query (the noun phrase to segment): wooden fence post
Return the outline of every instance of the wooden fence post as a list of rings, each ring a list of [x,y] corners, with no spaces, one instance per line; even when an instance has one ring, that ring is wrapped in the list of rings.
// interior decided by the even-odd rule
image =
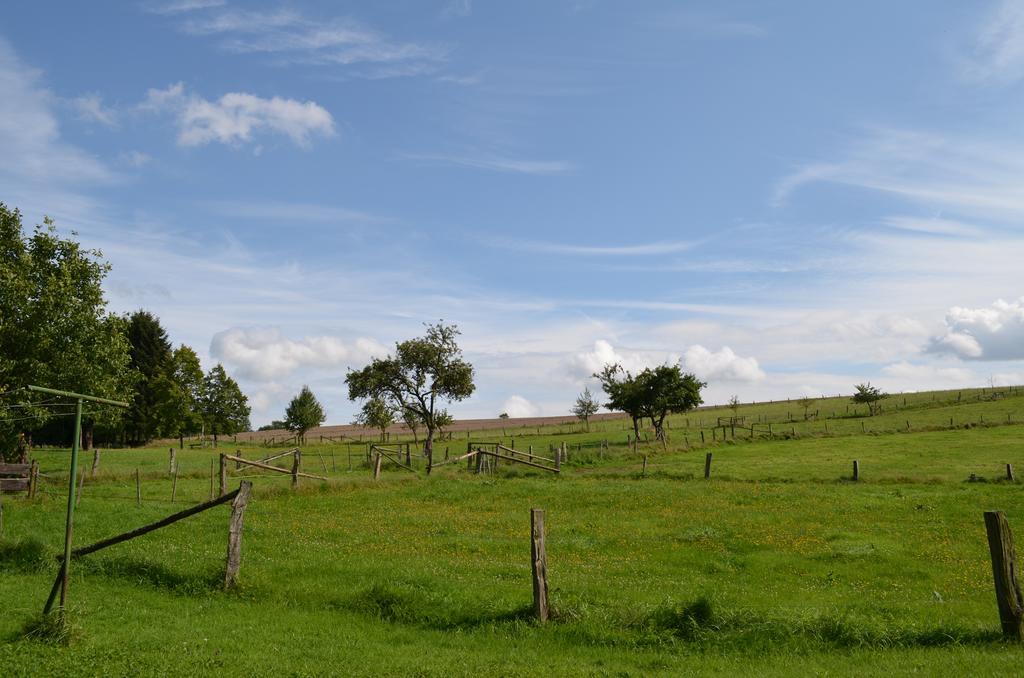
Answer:
[[[376,452],[374,459],[373,474],[374,480],[379,480],[381,474],[382,456],[380,452]]]
[[[236,449],[235,456],[239,458],[239,459],[243,458],[243,455],[241,450],[240,449]],[[235,464],[236,464],[235,469],[236,471],[241,469],[242,465],[240,461],[236,461]]]
[[[711,452],[706,453],[704,475],[704,479],[709,479],[711,474],[712,454]]]
[[[1004,637],[1020,642],[1024,639],[1024,598],[1016,578],[1015,551],[1012,534],[1004,513],[1000,511],[987,511],[984,516],[991,557],[998,608]]]
[[[94,448],[93,460],[90,472],[90,476],[94,476],[99,467],[100,453],[99,448]]]
[[[299,449],[295,449],[293,453],[292,480],[292,487],[297,489],[299,482],[299,475],[301,468],[301,452]]]
[[[1006,477],[1008,481],[1014,482],[1015,478],[1013,469],[1012,464],[1008,463],[1006,465]]]
[[[178,471],[177,466],[174,471],[172,482],[172,487],[171,502],[174,503],[176,495],[176,488],[178,476]]]
[[[648,456],[644,454],[643,458],[642,467],[642,477],[646,476],[647,467],[648,463]]]
[[[226,494],[227,474],[227,465],[224,452],[219,454],[219,491],[218,496],[222,496]]]
[[[859,460],[853,460],[853,475],[852,477],[853,481],[859,481]]]
[[[236,584],[241,562],[241,548],[244,514],[250,495],[252,485],[251,481],[243,480],[240,484],[239,492],[231,503],[232,510],[230,519],[226,569],[225,573],[224,588],[231,588]]]
[[[173,448],[169,448],[169,460],[168,475],[174,475],[176,471],[176,457],[175,450]]]
[[[32,460],[31,465],[29,478],[28,499],[34,499],[37,490],[39,473],[38,460]],[[83,470],[83,480],[84,478],[84,468]]]
[[[544,510],[533,508],[531,512],[531,555],[534,607],[534,615],[539,622],[545,622],[549,619],[548,596],[544,520]]]

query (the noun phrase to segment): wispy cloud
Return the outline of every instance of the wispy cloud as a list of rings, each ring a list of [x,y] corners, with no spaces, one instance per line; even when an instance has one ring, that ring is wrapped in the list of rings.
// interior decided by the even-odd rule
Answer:
[[[1024,4],[1018,0],[1000,0],[990,11],[976,30],[972,43],[970,54],[966,56],[962,66],[962,72],[965,77],[982,83],[1006,84],[1013,83],[1024,77]]]
[[[227,4],[225,0],[170,0],[165,2],[149,2],[144,4],[143,8],[147,11],[158,14],[172,15],[207,9],[223,7]]]
[[[436,71],[445,60],[449,51],[447,46],[397,41],[350,18],[340,17],[325,19],[313,18],[293,9],[279,9],[263,11],[226,8],[200,14],[189,14],[180,25],[182,31],[195,36],[208,36],[218,38],[222,49],[239,53],[264,53],[273,55],[280,64],[335,65],[346,66],[363,65],[390,66],[390,69],[376,68],[354,74],[370,77],[393,77]]]
[[[462,155],[427,154],[405,154],[404,158],[427,163],[458,166],[497,171],[541,175],[552,175],[572,172],[575,168],[574,164],[563,161],[531,160],[503,157],[482,155],[478,156]]]
[[[661,13],[654,17],[646,19],[644,24],[667,30],[682,31],[694,35],[717,38],[739,38],[760,37],[767,33],[766,29],[761,25],[748,21],[733,19],[716,14],[688,9],[681,9]]]
[[[305,148],[310,146],[310,138],[315,135],[330,137],[335,135],[333,118],[327,110],[314,102],[305,102],[277,97],[263,98],[247,93],[228,93],[213,102],[191,93],[186,93],[183,83],[178,83],[163,89],[151,89],[138,109],[157,113],[168,112],[176,117],[179,130],[178,143],[183,146],[197,146],[215,142],[227,144],[239,144],[251,141],[256,132],[267,131],[286,135],[298,146]]]
[[[977,237],[985,233],[984,229],[957,220],[945,219],[936,217],[926,218],[903,216],[891,216],[882,220],[886,226],[900,230],[931,235],[962,237]]]
[[[389,219],[361,211],[337,206],[305,203],[250,201],[214,201],[205,204],[211,211],[224,216],[246,219],[292,220],[298,222],[312,222],[335,223],[339,222],[380,223],[391,221]]]
[[[448,0],[441,12],[443,16],[465,17],[470,15],[472,12],[472,0]]]
[[[81,120],[100,124],[112,128],[117,127],[119,123],[117,110],[103,104],[102,97],[96,93],[91,93],[70,100],[70,104],[75,110]]]
[[[956,135],[888,128],[870,128],[836,160],[809,163],[795,170],[777,184],[773,200],[776,205],[784,204],[798,189],[821,182],[842,184],[885,193],[937,210],[948,208],[961,215],[1017,221],[1024,212],[1024,144],[993,141]]]
[[[0,111],[0,147],[3,157],[0,167],[0,176],[7,176],[8,192],[12,183],[23,184],[36,181],[57,182],[109,182],[116,176],[101,160],[62,140],[56,115],[53,110],[54,97],[40,84],[40,73],[23,63],[9,44],[0,38]]]
[[[543,254],[607,257],[612,256],[646,256],[671,254],[688,251],[700,243],[695,241],[669,241],[655,242],[631,245],[609,246],[582,245],[537,241],[508,240],[492,240],[484,242],[490,246],[505,249]]]

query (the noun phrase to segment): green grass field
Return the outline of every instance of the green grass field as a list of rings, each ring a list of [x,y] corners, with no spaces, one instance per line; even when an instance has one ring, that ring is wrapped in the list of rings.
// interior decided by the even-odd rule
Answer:
[[[740,430],[726,442],[710,443],[711,423],[734,413],[723,407],[672,418],[670,445],[627,446],[623,421],[602,422],[587,433],[570,426],[472,433],[472,439],[502,440],[542,453],[565,441],[570,455],[560,476],[503,463],[494,474],[472,475],[461,462],[435,470],[429,477],[386,466],[381,482],[373,482],[363,446],[315,443],[303,447],[304,470],[329,476],[290,490],[288,476],[251,478],[256,488],[246,516],[241,584],[235,591],[221,591],[229,510],[222,507],[75,562],[71,585],[72,640],[66,645],[23,635],[47,597],[62,543],[68,451],[40,450],[36,455],[47,476],[36,501],[5,496],[0,554],[0,675],[572,675],[731,674],[749,670],[761,675],[839,674],[1016,675],[1024,652],[1001,641],[982,511],[1000,508],[1024,535],[1022,486],[1004,479],[1006,462],[1024,470],[1024,395],[1010,389],[995,399],[979,390],[893,397],[877,417],[848,415],[844,398],[818,401],[818,417],[807,422],[796,403],[744,405],[736,412],[748,422],[772,422],[773,438]],[[176,503],[172,504],[167,448],[103,451],[97,476],[87,478],[76,515],[77,546],[142,525],[210,497],[210,459],[239,448],[250,459],[273,454],[274,448],[225,445],[219,450],[180,450]],[[546,509],[548,566],[554,619],[542,627],[531,620],[529,508]],[[440,442],[437,455],[463,453],[466,440]],[[703,480],[704,452],[713,452],[712,479]],[[861,482],[849,480],[853,459],[860,461]],[[142,506],[136,504],[135,469],[141,476]],[[83,453],[81,465],[88,471],[92,453]]]

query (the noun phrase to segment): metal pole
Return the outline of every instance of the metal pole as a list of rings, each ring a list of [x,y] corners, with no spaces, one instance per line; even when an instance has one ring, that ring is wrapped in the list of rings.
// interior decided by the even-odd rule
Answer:
[[[67,596],[73,533],[73,524],[77,477],[77,464],[81,433],[82,400],[77,398],[76,403],[74,433],[71,452],[70,474],[70,482],[67,509],[64,556],[61,573],[60,604],[61,611],[65,610]]]

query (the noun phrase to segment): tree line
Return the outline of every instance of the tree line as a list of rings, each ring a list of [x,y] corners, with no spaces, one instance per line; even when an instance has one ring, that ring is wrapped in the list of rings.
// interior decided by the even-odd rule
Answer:
[[[31,383],[130,403],[128,409],[90,405],[83,415],[82,445],[88,449],[96,438],[108,443],[143,444],[157,437],[179,437],[205,432],[216,437],[248,429],[250,409],[245,394],[219,363],[204,374],[195,350],[183,344],[174,349],[157,317],[144,310],[122,315],[108,311],[102,285],[111,268],[98,250],[83,248],[73,237],[63,237],[49,218],[29,232],[24,230],[21,212],[0,202],[0,456],[8,460],[20,457],[32,442],[66,444],[71,431],[70,408],[66,400],[42,397],[25,389]]]

